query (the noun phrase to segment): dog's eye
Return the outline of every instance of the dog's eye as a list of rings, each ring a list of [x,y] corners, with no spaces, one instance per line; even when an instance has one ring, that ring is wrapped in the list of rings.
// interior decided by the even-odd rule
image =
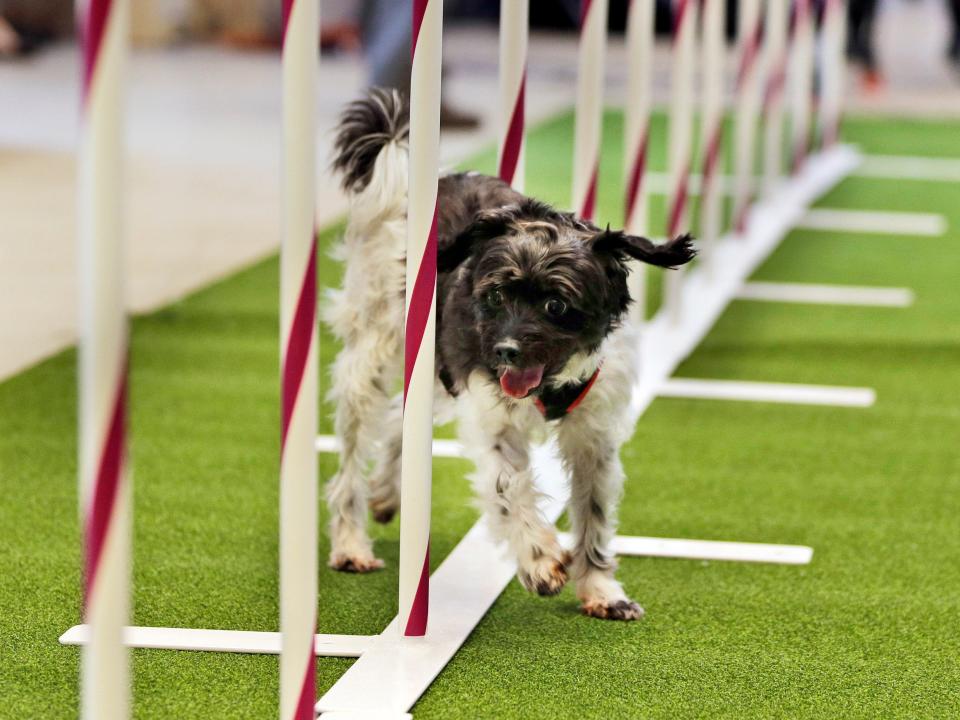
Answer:
[[[558,298],[551,298],[546,302],[545,307],[547,314],[553,317],[561,317],[567,312],[567,304]]]
[[[502,292],[498,289],[494,289],[487,292],[486,297],[486,301],[489,306],[495,308],[500,308],[503,304],[503,297]]]

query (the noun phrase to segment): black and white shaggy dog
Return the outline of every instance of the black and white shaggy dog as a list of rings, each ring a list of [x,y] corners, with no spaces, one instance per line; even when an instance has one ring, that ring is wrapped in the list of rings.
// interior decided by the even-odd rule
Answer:
[[[624,476],[617,451],[632,432],[628,408],[635,376],[635,333],[623,322],[629,303],[627,262],[631,258],[662,267],[681,266],[695,255],[687,235],[663,244],[598,227],[517,192],[498,179],[474,173],[456,173],[439,180],[438,255],[437,411],[440,417],[457,417],[462,444],[477,467],[472,480],[491,528],[517,558],[519,582],[540,595],[556,594],[571,577],[584,612],[595,617],[628,620],[642,617],[643,609],[629,598],[614,577],[615,561],[609,550]],[[331,518],[331,567],[360,573],[381,567],[366,529],[368,504],[376,520],[386,523],[399,508],[400,400],[393,392],[402,376],[407,184],[407,110],[399,93],[375,89],[347,107],[341,118],[334,164],[352,201],[346,237],[338,252],[345,265],[343,288],[332,293],[325,317],[344,344],[333,369],[332,398],[337,402],[336,431],[342,443],[339,474],[327,486]],[[555,529],[540,515],[530,461],[530,445],[550,433],[555,436],[571,483],[569,514],[575,545],[569,554],[559,545]]]

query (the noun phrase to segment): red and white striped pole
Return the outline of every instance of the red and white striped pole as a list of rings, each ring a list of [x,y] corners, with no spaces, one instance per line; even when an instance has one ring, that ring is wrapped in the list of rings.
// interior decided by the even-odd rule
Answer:
[[[631,0],[628,10],[626,29],[627,67],[627,90],[625,111],[624,146],[626,150],[625,173],[625,213],[624,226],[628,233],[642,236],[649,235],[648,194],[645,182],[650,118],[652,103],[652,70],[655,0]],[[632,321],[638,324],[646,319],[646,265],[633,261],[630,268],[629,289],[633,302],[630,313]]]
[[[317,556],[317,457],[314,446],[318,421],[318,353],[315,209],[315,100],[318,58],[318,0],[283,0],[283,222],[280,270],[280,297],[282,412],[280,475],[280,622],[282,641],[280,664],[280,720],[313,720],[315,713],[315,648],[318,561]]]
[[[403,636],[424,636],[427,628],[429,585],[429,548],[432,472],[433,398],[435,378],[436,266],[437,238],[437,183],[439,163],[439,122],[442,32],[442,0],[413,0],[412,61],[409,146],[410,150],[406,269],[405,359],[401,473],[401,509],[399,585],[399,629]]]
[[[529,13],[529,0],[509,0],[500,4],[500,50],[499,63],[500,85],[500,135],[501,139],[498,162],[498,176],[519,192],[524,190],[525,98]]]
[[[821,79],[819,113],[819,137],[821,146],[827,148],[835,144],[839,139],[839,134],[843,101],[843,91],[845,68],[844,45],[846,34],[846,3],[842,0],[825,0],[821,36],[820,75]]]
[[[689,207],[689,180],[692,162],[695,58],[698,0],[674,0],[671,90],[669,120],[667,165],[668,183],[666,235],[671,238],[684,231],[688,223]],[[683,270],[665,274],[664,301],[672,320],[678,323],[682,315],[681,296]]]
[[[785,86],[787,65],[786,43],[789,19],[788,14],[789,0],[768,0],[764,39],[764,63],[767,73],[767,79],[763,102],[764,124],[764,182],[766,193],[774,190],[781,178],[783,171],[784,90]]]
[[[763,26],[761,13],[760,0],[741,0],[738,9],[738,61],[736,81],[736,96],[733,222],[736,233],[743,233],[746,229],[748,211],[751,203],[754,180],[754,164],[756,132],[761,90],[761,77],[759,65]]]
[[[83,612],[90,636],[81,660],[81,716],[90,720],[116,720],[130,716],[129,662],[122,635],[129,613],[131,521],[131,491],[127,466],[126,415],[128,335],[123,282],[123,206],[122,202],[123,88],[129,36],[129,5],[127,0],[83,0],[77,9],[83,64],[79,159],[78,237],[80,303],[79,384],[79,492],[85,549]]]
[[[592,220],[595,214],[602,128],[608,0],[582,0],[581,9],[574,147],[572,208],[579,216]]]
[[[722,218],[722,192],[718,170],[722,147],[724,110],[723,106],[725,55],[725,0],[703,0],[702,35],[702,92],[703,98],[701,127],[702,169],[700,234],[709,273],[709,255],[713,243],[720,238]]]
[[[812,21],[811,0],[794,0],[792,27],[790,35],[791,46],[790,51],[791,139],[791,170],[795,173],[800,170],[806,158],[809,148],[812,91],[814,30]]]

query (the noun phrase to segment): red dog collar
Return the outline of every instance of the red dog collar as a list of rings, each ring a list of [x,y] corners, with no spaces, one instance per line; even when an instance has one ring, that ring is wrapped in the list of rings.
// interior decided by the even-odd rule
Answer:
[[[599,374],[602,362],[590,377],[584,382],[560,386],[559,388],[544,388],[534,399],[534,404],[547,421],[562,418],[582,403],[594,384]]]

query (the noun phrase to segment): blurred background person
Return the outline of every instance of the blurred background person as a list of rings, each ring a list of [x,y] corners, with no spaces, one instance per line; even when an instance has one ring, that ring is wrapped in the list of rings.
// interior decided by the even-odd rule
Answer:
[[[863,69],[865,90],[876,91],[882,87],[882,80],[877,63],[874,42],[874,20],[879,0],[849,0],[848,13],[848,24],[847,55],[850,61],[858,65]]]
[[[953,24],[952,33],[952,37],[948,51],[948,58],[956,69],[960,71],[960,0],[946,0],[950,10]]]
[[[73,0],[0,0],[0,57],[14,57],[28,54],[37,48],[42,43],[70,35],[73,30]]]

